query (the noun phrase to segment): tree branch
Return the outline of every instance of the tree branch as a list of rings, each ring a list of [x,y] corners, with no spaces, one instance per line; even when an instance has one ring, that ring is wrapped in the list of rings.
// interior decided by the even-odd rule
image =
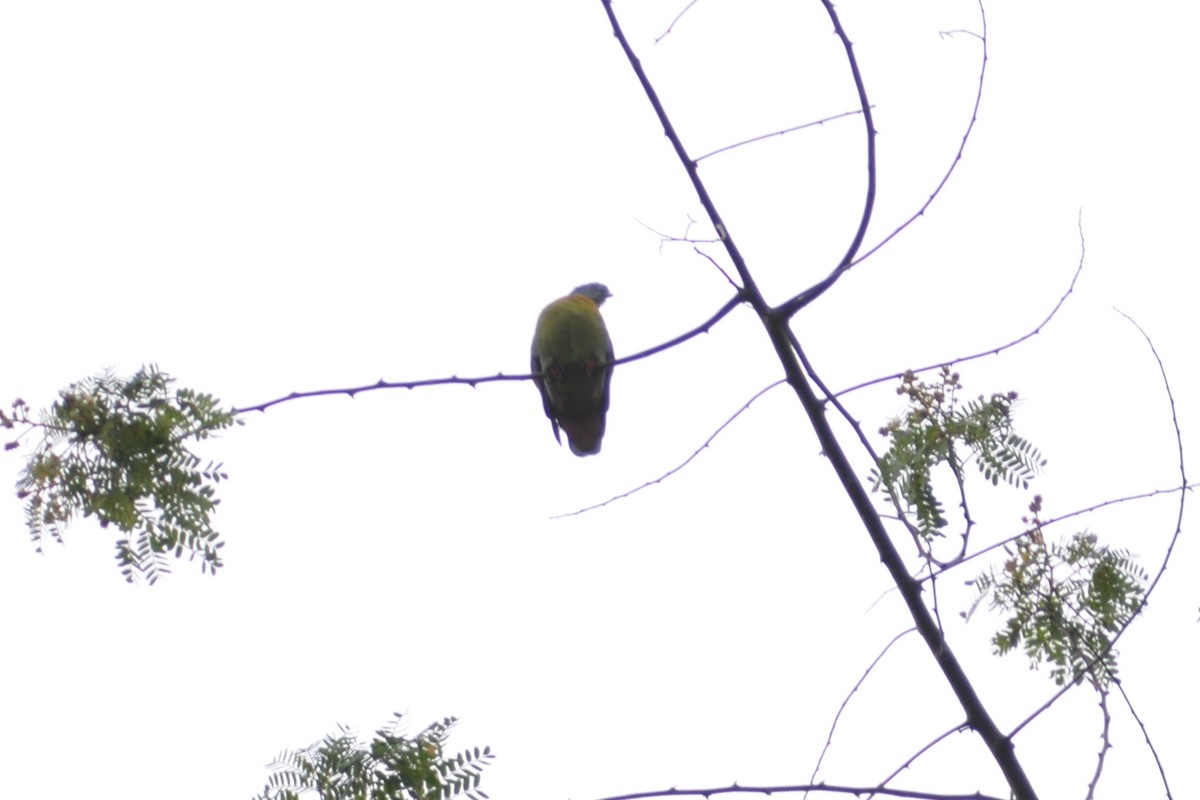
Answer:
[[[616,37],[646,96],[650,102],[676,154],[684,168],[703,207],[714,229],[721,240],[742,281],[744,296],[753,306],[760,317],[766,317],[770,311],[748,269],[745,261],[729,232],[698,173],[697,164],[689,156],[640,62],[625,36],[612,7],[612,0],[601,0]]]
[[[743,297],[757,310],[789,382],[797,394],[824,451],[906,603],[918,629],[963,708],[968,722],[985,742],[1018,800],[1034,800],[1038,797],[1015,754],[1012,742],[1001,733],[948,645],[942,639],[936,620],[923,602],[921,584],[908,574],[901,556],[890,539],[880,517],[826,419],[824,403],[816,397],[798,360],[804,352],[789,341],[788,315],[770,310],[704,185],[621,28],[609,0],[601,0],[617,39],[677,154],[743,282]],[[869,190],[859,230],[840,266],[827,280],[827,289],[853,258],[865,233],[874,199],[874,132],[865,90],[850,43],[829,0],[822,0],[846,49],[868,126]],[[627,798],[665,796],[661,794],[632,795]]]
[[[1146,743],[1156,763],[1163,785],[1168,800],[1172,800],[1173,796],[1166,776],[1164,767],[1157,751],[1151,739],[1147,729],[1140,716],[1135,709],[1120,679],[1114,678],[1113,682],[1122,696],[1133,718],[1140,728]]]
[[[744,786],[736,784],[725,787],[686,789],[673,788],[664,790],[639,792],[600,798],[596,800],[644,800],[648,798],[700,797],[707,798],[725,794],[761,794],[765,795],[806,792],[817,792],[861,796],[873,793],[893,797],[921,800],[1006,800],[990,795],[985,795],[979,792],[946,794],[880,787],[849,786],[823,783],[767,786]]]
[[[978,37],[982,43],[982,55],[977,92],[970,120],[965,130],[959,147],[951,164],[934,190],[922,206],[911,216],[874,246],[857,258],[850,266],[855,266],[868,258],[879,250],[924,214],[948,182],[962,157],[976,121],[982,97],[988,58],[987,41],[987,20],[982,0],[978,0],[982,30],[981,35],[966,31],[962,31]],[[959,31],[951,31],[942,35],[951,35]]]
[[[862,244],[871,219],[877,187],[876,148],[876,136],[871,109],[860,69],[850,40],[842,25],[831,0],[821,0],[845,49],[848,63],[852,74],[866,128],[867,158],[867,187],[863,210],[857,231],[843,258],[829,275],[819,283],[782,304],[774,310],[775,314],[786,320],[831,288],[841,275],[853,266],[853,260]]]
[[[932,749],[938,744],[953,735],[969,728],[965,722],[946,731],[924,745],[880,782],[879,786],[883,787],[912,765],[919,757]],[[865,800],[870,800],[877,793],[874,793]]]
[[[837,392],[835,396],[840,397],[858,390],[877,384],[900,379],[909,371],[917,374],[950,365],[955,365],[1002,352],[1026,341],[1039,334],[1042,330],[1057,314],[1073,291],[1083,268],[1086,254],[1086,244],[1082,227],[1082,216],[1080,212],[1077,222],[1080,240],[1080,254],[1078,264],[1068,287],[1046,317],[1032,330],[1005,344],[966,356],[962,356],[922,367],[872,379],[855,385]]]
[[[397,382],[391,382],[381,379],[376,383],[356,387],[324,389],[296,392],[255,405],[235,408],[232,413],[241,414],[257,411],[263,412],[270,407],[294,400],[322,396],[343,394],[352,398],[361,393],[387,389],[412,389],[426,386],[460,384],[474,388],[478,384],[498,382],[527,381],[539,376],[531,374],[506,375],[499,373],[493,376],[471,377],[450,377]],[[707,333],[716,323],[744,301],[740,293],[729,300],[705,322],[671,340],[631,355],[612,361],[614,366],[627,364],[661,352],[684,342],[702,333]]]
[[[1102,712],[1101,748],[1098,753],[1096,767],[1092,778],[1089,782],[1085,800],[1094,800],[1096,787],[1097,787],[1102,773],[1106,755],[1112,746],[1109,736],[1111,719],[1107,703],[1107,690],[1099,687],[1097,690],[1100,697],[1099,706]]]
[[[757,392],[748,400],[723,423],[690,455],[681,463],[654,479],[647,481],[636,487],[621,494],[616,495],[602,502],[570,512],[553,516],[551,519],[559,519],[577,515],[600,508],[633,495],[649,487],[660,483],[680,471],[699,456],[717,437],[721,433],[739,417],[757,400],[771,390],[786,382],[781,379],[770,384]]]
[[[810,782],[815,781],[824,758],[832,743],[833,736],[841,716],[853,696],[863,684],[874,669],[893,646],[909,633],[915,632],[916,628],[908,628],[895,636],[880,652],[858,679],[842,702],[834,718],[827,736],[827,740],[819,756],[810,778]]]

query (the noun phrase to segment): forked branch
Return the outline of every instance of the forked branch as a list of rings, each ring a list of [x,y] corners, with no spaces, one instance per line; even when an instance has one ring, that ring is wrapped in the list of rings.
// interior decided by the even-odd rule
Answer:
[[[741,278],[744,298],[758,313],[783,368],[788,382],[797,394],[822,447],[905,602],[916,625],[965,712],[968,724],[982,737],[1018,800],[1036,800],[1037,795],[1014,752],[1011,740],[999,730],[949,646],[945,643],[936,619],[924,602],[921,584],[911,577],[869,496],[826,419],[824,402],[816,396],[798,357],[803,351],[789,340],[788,315],[769,308],[700,177],[694,161],[689,156],[647,76],[623,32],[609,0],[601,0],[616,37],[696,191]],[[850,42],[830,0],[822,1],[844,44],[868,125],[870,183],[866,204],[859,229],[845,256],[827,281],[827,289],[853,260],[867,228],[874,199],[874,134],[867,97]],[[677,795],[676,790],[666,793],[627,795],[625,799]],[[713,789],[696,794],[713,795]],[[910,796],[933,797],[929,793]],[[883,790],[886,795],[896,790]]]

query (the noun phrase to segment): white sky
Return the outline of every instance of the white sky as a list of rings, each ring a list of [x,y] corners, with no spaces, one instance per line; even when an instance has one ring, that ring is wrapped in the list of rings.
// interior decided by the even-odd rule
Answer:
[[[228,564],[214,580],[186,563],[153,588],[122,583],[108,532],[81,521],[44,558],[33,554],[16,498],[0,500],[3,774],[12,797],[244,798],[261,788],[271,756],[351,723],[366,732],[407,708],[413,729],[444,714],[464,717],[454,745],[490,744],[500,756],[483,781],[492,798],[586,798],[663,787],[806,782],[838,705],[871,658],[909,621],[886,576],[789,392],[772,391],[686,470],[650,490],[580,518],[548,519],[628,490],[671,469],[780,370],[752,314],[740,309],[704,338],[616,371],[604,453],[585,461],[556,446],[532,385],[446,386],[304,401],[274,408],[205,448],[231,473],[217,520]],[[5,278],[0,399],[48,405],[60,387],[110,365],[124,374],[152,361],[187,385],[244,406],[298,390],[443,376],[525,372],[533,323],[542,305],[582,282],[603,280],[615,294],[604,310],[619,355],[655,345],[706,319],[730,294],[722,276],[685,246],[663,246],[636,221],[677,234],[702,214],[608,26],[600,2],[69,2],[0,4],[0,260]],[[1194,7],[1012,0],[989,7],[991,61],[977,128],[956,176],[927,215],[797,319],[796,332],[833,388],[998,345],[1029,331],[1062,294],[1078,261],[1077,211],[1082,208],[1089,255],[1075,294],[1042,336],[962,369],[969,393],[1020,390],[1019,427],[1051,460],[1038,485],[1049,515],[1178,482],[1174,436],[1158,370],[1140,336],[1111,306],[1135,316],[1154,339],[1169,372],[1187,445],[1200,422],[1192,231],[1196,217]],[[701,0],[660,44],[654,44],[685,0],[619,3],[631,39],[693,154],[856,107],[840,48],[819,3]],[[871,244],[914,211],[941,178],[969,116],[979,67],[979,41],[938,31],[980,28],[973,2],[847,2],[838,5],[857,48],[879,127],[880,191]],[[863,199],[862,123],[853,117],[730,152],[703,163],[710,190],[769,298],[778,302],[822,277],[847,246]],[[1200,795],[1196,770],[1197,546],[1187,527],[1146,617],[1122,642],[1123,676],[1181,798]],[[892,652],[848,707],[821,775],[832,782],[871,784],[962,717],[922,645],[911,637]],[[1020,735],[1016,746],[1043,798],[1083,797],[1100,741],[1095,699],[1078,690]],[[971,592],[948,579],[941,593],[948,636],[1002,727],[1015,725],[1055,688],[1018,655],[997,661],[987,652],[996,617],[958,620]],[[919,761],[899,786],[1002,794],[1000,779],[978,740],[963,734]],[[1124,505],[1081,523],[1157,568],[1174,525],[1175,499]],[[1112,741],[1100,798],[1164,796],[1141,733],[1114,697]],[[980,543],[1012,534],[1029,497],[1009,490],[974,496]],[[869,431],[899,408],[890,384],[847,399]]]

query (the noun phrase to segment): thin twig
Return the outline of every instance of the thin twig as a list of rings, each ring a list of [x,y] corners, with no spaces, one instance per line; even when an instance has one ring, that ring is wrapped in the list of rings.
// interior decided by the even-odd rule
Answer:
[[[711,265],[719,271],[726,280],[736,291],[741,292],[742,289],[725,269],[710,255],[702,250],[697,246],[692,249],[699,255],[709,261]]]
[[[819,126],[834,120],[863,113],[861,109],[855,109],[827,117],[811,122],[754,137],[725,146],[700,156],[694,159],[697,164],[708,158],[737,148],[742,146],[811,127]]]
[[[1113,678],[1113,682],[1122,696],[1133,718],[1139,726],[1141,730],[1146,743],[1156,763],[1168,800],[1172,800],[1173,796],[1168,783],[1164,767],[1157,751],[1152,742],[1147,729],[1140,716],[1136,711],[1120,679]]]
[[[905,630],[895,636],[879,653],[855,683],[842,702],[834,718],[829,730],[826,741],[810,777],[809,781],[814,783],[824,758],[832,743],[833,736],[841,716],[854,694],[859,690],[873,670],[879,663],[894,644],[908,634],[916,631],[916,627]]]
[[[1090,506],[1072,511],[1047,520],[1041,521],[1039,526],[1027,528],[1021,532],[989,545],[954,562],[939,570],[939,575],[957,566],[986,554],[996,549],[1001,548],[1035,532],[1039,527],[1044,528],[1056,523],[1085,514],[1095,512],[1107,506],[1137,500],[1149,498],[1164,494],[1172,494],[1181,491],[1180,487],[1173,487],[1169,489],[1159,489],[1132,495],[1102,501]],[[1196,488],[1199,484],[1190,484],[1183,490],[1190,490]]]
[[[979,39],[982,43],[982,55],[977,92],[970,121],[967,126],[958,149],[950,166],[928,199],[915,213],[878,243],[857,258],[850,266],[855,266],[868,258],[880,249],[924,214],[947,183],[961,159],[974,126],[976,122],[983,92],[988,57],[987,38],[987,20],[982,0],[978,0],[982,31],[981,35],[964,30]],[[946,34],[955,32],[942,32]]]
[[[1080,212],[1077,222],[1080,240],[1080,252],[1078,264],[1068,287],[1047,316],[1032,330],[1006,344],[970,355],[960,357],[930,365],[869,380],[839,391],[836,396],[840,397],[870,386],[899,379],[908,371],[918,374],[950,365],[956,365],[991,355],[998,354],[1024,342],[1039,334],[1043,329],[1057,314],[1073,291],[1084,266],[1086,251],[1086,245],[1082,225],[1082,213]]]
[[[707,449],[720,433],[743,413],[757,400],[769,391],[785,383],[786,379],[780,379],[760,390],[748,400],[731,416],[723,423],[690,455],[680,464],[658,477],[621,494],[611,497],[603,502],[573,511],[553,516],[551,519],[559,519],[574,516],[606,506],[616,501],[624,499],[649,487],[660,483],[680,471]]]
[[[601,0],[614,34],[638,80],[681,164],[685,170],[714,230],[720,238],[741,280],[745,298],[754,308],[761,318],[765,318],[770,311],[748,269],[746,262],[699,175],[696,163],[688,154],[656,91],[628,41],[612,7],[612,0]]]
[[[711,239],[694,239],[690,237],[690,228],[697,223],[689,215],[688,223],[683,236],[673,236],[663,233],[644,222],[635,218],[635,220],[638,224],[660,237],[660,242],[659,251],[661,254],[664,243],[671,243],[708,244],[717,243],[721,240],[717,238]]]
[[[691,0],[676,16],[664,32],[654,39],[654,44],[658,43],[671,33],[674,27],[680,20],[699,0]]]
[[[717,322],[744,302],[745,298],[739,293],[726,302],[717,312],[702,324],[666,342],[626,357],[614,360],[613,365],[617,366],[646,358],[671,348],[688,340],[702,333],[707,333]]]
[[[923,746],[918,750],[877,785],[881,788],[894,779],[905,770],[909,768],[919,757],[953,734],[961,732],[970,728],[969,724],[961,723],[946,731]],[[870,800],[879,790],[873,792],[865,800]]]
[[[717,795],[746,793],[767,795],[813,791],[827,793],[860,796],[872,793],[915,800],[1006,800],[998,797],[977,792],[948,794],[878,787],[860,787],[821,783],[769,786],[745,786],[735,783],[731,786],[688,789],[671,788],[665,790],[638,792],[601,798],[597,800],[645,800],[652,798],[702,797],[709,798]]]

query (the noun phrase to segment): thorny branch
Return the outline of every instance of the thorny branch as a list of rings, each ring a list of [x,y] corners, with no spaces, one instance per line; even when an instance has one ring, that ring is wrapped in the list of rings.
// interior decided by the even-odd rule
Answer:
[[[387,389],[411,389],[425,386],[459,384],[474,387],[479,384],[499,382],[528,381],[538,376],[530,374],[505,375],[501,373],[493,376],[471,377],[451,377],[408,381],[392,382],[381,379],[375,383],[356,387],[324,389],[296,392],[259,404],[234,409],[234,413],[241,414],[256,411],[262,412],[275,405],[295,400],[323,396],[344,394],[352,398],[361,393]],[[663,351],[680,344],[702,333],[706,333],[721,319],[744,301],[740,294],[733,297],[705,322],[671,340],[631,355],[613,361],[614,366],[631,363]]]
[[[768,307],[732,237],[720,215],[647,76],[623,32],[613,10],[611,0],[601,0],[616,37],[676,153],[742,281],[744,298],[757,312],[785,372],[806,413],[822,447],[905,602],[916,625],[965,712],[968,724],[981,736],[1018,800],[1036,800],[1037,795],[1014,752],[1012,742],[1001,733],[952,651],[943,640],[936,620],[924,603],[921,584],[909,575],[903,560],[893,544],[874,505],[826,419],[824,403],[816,396],[799,362],[804,352],[788,340],[788,316]],[[868,125],[868,194],[859,230],[840,264],[820,292],[833,283],[854,257],[865,233],[873,204],[875,183],[874,136],[869,107],[854,51],[830,0],[822,2],[843,44]]]

